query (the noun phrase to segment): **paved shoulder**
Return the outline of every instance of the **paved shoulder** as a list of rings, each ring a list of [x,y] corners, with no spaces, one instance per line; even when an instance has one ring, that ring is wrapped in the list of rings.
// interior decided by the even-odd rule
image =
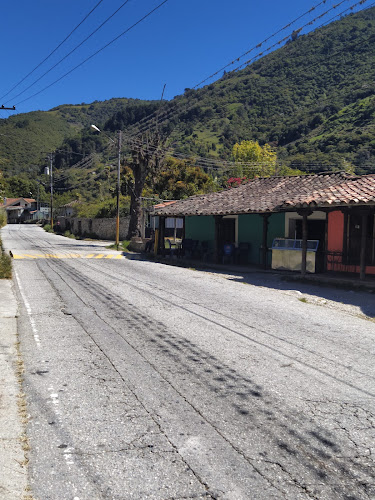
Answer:
[[[17,303],[12,288],[12,282],[8,280],[0,280],[0,498],[8,500],[22,499],[27,485],[27,468],[21,439],[24,430],[18,410],[18,403],[20,391],[16,373],[17,349]]]

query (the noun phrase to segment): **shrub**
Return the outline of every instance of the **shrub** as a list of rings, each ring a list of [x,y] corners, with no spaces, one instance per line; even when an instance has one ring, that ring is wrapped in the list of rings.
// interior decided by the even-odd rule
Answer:
[[[52,229],[50,224],[45,224],[43,227],[43,229],[47,232],[51,232],[51,228]]]
[[[125,241],[120,242],[120,246],[122,247],[123,251],[128,251],[128,247],[131,241],[129,240],[123,240]]]
[[[12,275],[12,265],[11,258],[8,254],[4,253],[0,250],[0,279],[11,279]]]
[[[7,221],[7,216],[5,210],[1,209],[0,210],[0,228],[6,225]]]

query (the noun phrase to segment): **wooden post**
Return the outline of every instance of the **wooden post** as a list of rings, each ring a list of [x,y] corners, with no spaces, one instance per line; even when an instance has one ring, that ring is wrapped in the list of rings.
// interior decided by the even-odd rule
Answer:
[[[305,211],[302,216],[302,254],[301,271],[301,275],[304,276],[306,275],[306,271],[307,251],[307,242],[308,236],[307,223],[307,219],[308,215]]]
[[[347,264],[348,256],[348,212],[344,210],[344,218],[343,237],[343,247],[342,264]]]
[[[219,244],[220,246],[221,228],[221,224],[222,216],[215,216],[214,218],[215,222],[214,241],[214,261],[215,263],[219,263],[220,251]]]
[[[158,255],[162,254],[163,256],[164,254],[164,247],[165,227],[165,218],[164,216],[160,216],[159,219],[159,223],[158,242]]]
[[[267,245],[268,229],[268,221],[270,214],[262,214],[263,222],[262,244],[261,248],[261,252],[262,258],[261,257],[262,262],[261,262],[263,269],[267,269],[267,257],[268,249]]]
[[[361,236],[360,259],[360,280],[364,280],[365,278],[366,264],[366,253],[367,231],[367,224],[368,214],[364,212],[362,212],[361,217]]]

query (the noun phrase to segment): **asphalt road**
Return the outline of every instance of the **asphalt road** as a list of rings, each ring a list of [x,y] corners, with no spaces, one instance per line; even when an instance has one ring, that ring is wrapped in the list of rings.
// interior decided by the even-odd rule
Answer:
[[[19,328],[22,352],[26,366],[25,383],[29,415],[30,457],[30,481],[34,497],[40,500],[153,499],[353,499],[375,498],[375,404],[375,322],[339,308],[304,302],[299,294],[269,286],[256,286],[233,275],[231,280],[218,274],[168,266],[141,260],[105,258],[115,254],[92,242],[78,242],[47,233],[33,226],[7,226],[1,233],[6,248],[21,257],[13,261],[20,305]]]

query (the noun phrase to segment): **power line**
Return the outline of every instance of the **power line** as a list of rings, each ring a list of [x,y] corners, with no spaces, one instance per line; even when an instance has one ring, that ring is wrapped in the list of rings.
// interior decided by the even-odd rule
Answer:
[[[148,131],[162,123],[173,118],[174,116],[178,116],[185,112],[189,111],[191,109],[197,104],[197,99],[192,102],[187,102],[182,105],[177,101],[170,106],[168,102],[166,105],[171,107],[161,114],[159,110],[141,120],[132,129],[132,127],[127,135],[130,137],[138,135]],[[253,62],[260,56],[264,55],[264,51],[263,51],[252,58],[251,60],[247,61],[236,68],[232,71],[237,71],[246,64]],[[337,17],[359,5],[363,4],[368,0],[361,0],[336,16]],[[304,27],[314,22],[333,9],[336,8],[338,4],[305,25]],[[288,35],[274,44],[274,45],[265,50],[265,51],[269,50],[274,46],[278,45],[283,41],[289,39],[290,35]],[[342,52],[343,51],[338,51],[333,55],[329,55],[331,60],[333,56]],[[348,0],[343,0],[339,3],[341,4]],[[198,84],[192,88],[196,88]]]
[[[116,41],[125,35],[139,24],[142,22],[170,0],[164,0],[145,15],[132,25],[123,32],[109,42],[94,53],[85,59],[80,63],[53,82],[39,91],[32,95],[15,104],[18,105],[29,100],[43,92],[51,87],[73,72],[88,61],[93,58]]]
[[[17,98],[23,94],[37,83],[58,66],[62,62],[70,56],[96,33],[112,18],[131,0],[127,0],[115,11],[104,21],[92,32],[81,42],[76,46],[67,54],[56,63],[26,88],[12,98],[11,101]],[[10,100],[6,101],[10,103]]]
[[[191,89],[195,89],[218,74],[226,68],[238,61],[245,56],[257,48],[259,48],[267,41],[273,38],[279,33],[283,31],[289,27],[300,19],[307,15],[316,9],[321,5],[326,3],[328,0],[324,0],[319,3],[311,8],[303,14],[292,21],[279,30],[275,32],[269,36],[264,40],[253,47],[240,56],[236,58],[200,82],[194,85]],[[337,7],[346,1],[351,1],[349,0],[342,0],[330,9],[326,11],[322,14],[314,19],[310,21],[303,26],[294,31],[300,32],[304,27],[311,25],[317,20],[324,16],[329,12]],[[143,122],[150,121],[154,118],[159,118],[160,114],[160,107],[158,111],[157,109],[153,114],[148,117],[146,117],[138,122],[138,126]],[[271,48],[275,47],[288,39],[292,35],[290,34],[283,38],[267,49],[265,51],[271,50]],[[258,54],[244,64],[249,64],[251,61],[260,56],[263,55],[264,51]]]
[[[49,55],[45,58],[31,71],[24,77],[5,94],[1,97],[0,96],[0,101],[10,93],[32,74],[45,62],[67,41],[70,37],[83,23],[95,10],[103,1],[104,0],[100,0],[89,12],[80,22],[66,37]]]

